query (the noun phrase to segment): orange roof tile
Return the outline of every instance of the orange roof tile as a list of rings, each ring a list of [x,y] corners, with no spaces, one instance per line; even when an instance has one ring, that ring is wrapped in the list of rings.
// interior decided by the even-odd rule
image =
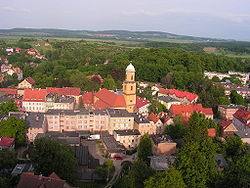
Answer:
[[[126,107],[125,100],[123,95],[117,95],[114,93],[104,88],[98,91],[98,92],[94,94],[96,98],[97,97],[101,102],[102,100],[102,104],[100,101],[98,104],[100,108],[102,106],[103,108],[107,106],[110,107]]]
[[[17,89],[4,88],[0,88],[0,91],[5,93],[8,94],[17,94]]]
[[[241,108],[237,110],[233,116],[235,116],[233,117],[239,120],[244,124],[249,127],[250,127],[250,123],[246,123],[249,121],[250,121],[250,112],[246,110],[245,110],[242,108]]]
[[[31,84],[34,84],[35,82],[35,80],[33,78],[29,77],[25,79],[25,80]]]
[[[137,109],[142,107],[148,104],[150,104],[150,102],[149,101],[142,98],[138,96],[136,96],[136,107]]]
[[[92,92],[87,92],[82,95],[82,100],[83,104],[93,104],[94,100],[93,102],[94,93]]]
[[[207,130],[208,132],[208,136],[212,138],[215,138],[216,136],[216,129],[215,128],[211,128]]]
[[[166,94],[174,95],[179,98],[185,98],[183,97],[187,98],[187,100],[191,102],[192,101],[196,99],[197,97],[198,99],[198,95],[185,91],[181,91],[174,89],[161,89],[160,88],[159,93]]]
[[[47,92],[46,89],[24,89],[24,92],[23,101],[29,101],[40,102],[44,102],[46,97]]]
[[[79,96],[81,91],[80,88],[67,87],[61,88],[52,88],[48,87],[47,89],[46,87],[47,93],[57,93],[63,95]]]
[[[148,119],[154,122],[155,123],[156,123],[160,120],[159,119],[152,111],[148,117]]]
[[[232,122],[227,120],[221,120],[219,123],[219,124],[222,128],[223,130],[227,128]]]

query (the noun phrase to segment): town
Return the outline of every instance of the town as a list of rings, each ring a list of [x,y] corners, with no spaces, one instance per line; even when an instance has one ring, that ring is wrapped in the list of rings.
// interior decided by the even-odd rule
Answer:
[[[135,187],[150,187],[158,181],[157,174],[162,172],[175,173],[185,172],[185,157],[195,158],[197,154],[189,151],[194,150],[211,162],[204,169],[214,168],[212,173],[233,173],[229,167],[238,165],[229,160],[249,160],[250,129],[249,125],[250,117],[250,108],[248,104],[250,96],[249,79],[250,73],[231,71],[225,73],[204,71],[204,73],[200,78],[209,83],[209,88],[218,88],[220,94],[211,95],[212,91],[195,93],[185,89],[173,88],[169,80],[178,75],[167,75],[158,82],[142,81],[142,67],[134,65],[132,61],[126,63],[121,71],[114,70],[124,76],[115,84],[114,76],[109,75],[104,78],[99,74],[82,75],[74,80],[75,85],[71,86],[51,87],[46,77],[32,77],[27,75],[22,68],[27,72],[28,67],[34,67],[34,70],[38,69],[42,61],[48,62],[48,53],[40,48],[50,49],[57,43],[46,41],[36,41],[31,49],[17,48],[5,46],[2,50],[5,55],[1,56],[0,118],[0,165],[3,176],[3,182],[9,178],[10,182],[5,184],[19,188],[27,187],[27,181],[38,185],[55,187],[57,183],[62,187],[78,187],[90,185],[94,187],[122,187],[131,174],[137,172],[139,177],[145,172],[145,178],[137,182]],[[18,65],[10,59],[21,56],[30,61]],[[180,187],[185,187],[189,174],[184,177],[174,177],[180,182]],[[68,74],[62,71],[54,80],[57,85],[60,79],[65,82],[60,75]],[[220,179],[215,181],[217,187],[229,179]],[[197,176],[204,170],[197,167],[193,173]],[[110,59],[106,59],[102,66],[110,66]],[[8,156],[11,161],[1,164]],[[244,169],[239,168],[236,173],[243,173]],[[204,182],[198,182],[196,186],[204,186]],[[84,66],[88,67],[91,63],[89,59]],[[80,77],[86,82],[78,84]],[[142,172],[138,172],[136,165],[142,168]],[[209,149],[201,152],[201,148]],[[200,144],[192,146],[193,142]],[[248,177],[248,170],[244,176]],[[242,155],[243,159],[238,157]]]

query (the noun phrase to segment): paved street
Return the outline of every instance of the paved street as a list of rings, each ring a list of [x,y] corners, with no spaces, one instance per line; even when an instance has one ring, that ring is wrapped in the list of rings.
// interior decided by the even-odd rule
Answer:
[[[102,156],[101,152],[99,151],[98,144],[96,144],[96,141],[83,140],[82,143],[84,146],[88,146],[89,150],[89,152],[94,158],[99,159],[100,164],[102,165],[106,159]]]

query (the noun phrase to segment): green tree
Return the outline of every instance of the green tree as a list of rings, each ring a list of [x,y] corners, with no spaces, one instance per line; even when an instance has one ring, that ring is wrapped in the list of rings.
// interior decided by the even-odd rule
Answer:
[[[144,182],[145,186],[145,188],[185,188],[186,186],[183,180],[180,172],[174,168],[170,168],[162,172],[157,173],[153,176],[152,176]]]
[[[17,112],[18,110],[16,105],[12,100],[8,100],[8,101],[4,103],[0,103],[0,113],[3,114],[8,114],[10,112]]]
[[[148,167],[146,163],[143,161],[139,159],[134,162],[131,169],[125,177],[124,178],[126,179],[122,182],[126,182],[126,186],[124,187],[131,188],[143,188],[144,186],[144,181],[154,174],[154,172],[152,168]]]
[[[225,96],[221,96],[223,97],[219,97],[219,104],[224,105],[230,105],[231,103],[231,101]]]
[[[17,145],[21,145],[25,143],[26,139],[27,126],[24,121],[18,118],[14,117],[10,117],[6,120],[4,120],[0,121],[0,136],[11,137],[17,139],[15,140]]]
[[[115,80],[111,77],[113,76],[109,75],[107,76],[109,77],[105,78],[103,87],[109,90],[113,90],[116,89],[116,85]]]
[[[238,94],[236,90],[232,90],[230,96],[231,101],[233,104],[240,105],[245,105],[245,101],[243,97],[239,94]]]
[[[70,81],[74,87],[78,87],[81,88],[82,91],[97,91],[100,87],[100,85],[96,83],[93,82],[87,78],[82,74],[80,73],[75,73],[77,74],[72,74],[70,78]]]
[[[185,135],[187,131],[187,129],[186,125],[183,121],[181,116],[176,116],[174,119],[174,124],[172,124],[166,127],[165,132],[165,134],[169,135],[172,139],[182,139]]]
[[[155,100],[152,100],[150,107],[149,105],[149,110],[150,114],[152,112],[155,114],[157,114],[161,112],[166,112],[167,110],[165,106],[159,102]]]
[[[109,181],[111,177],[112,177],[115,170],[115,168],[112,160],[106,160],[103,165],[99,166],[95,171],[95,175],[96,174],[103,178],[104,180]]]
[[[227,138],[225,143],[224,148],[226,156],[227,157],[233,158],[237,158],[241,156],[243,153],[244,145],[240,137],[236,136],[232,136],[234,137]]]
[[[46,176],[50,175],[53,171],[57,174],[63,179],[67,180],[72,183],[74,182],[76,177],[76,173],[77,161],[74,155],[74,152],[70,146],[45,138],[35,139],[33,151],[31,155],[31,160],[37,173],[41,173]]]
[[[194,113],[189,120],[187,133],[184,138],[184,146],[180,151],[179,149],[179,154],[175,164],[177,169],[181,172],[183,179],[187,187],[207,187],[211,183],[212,179],[216,176],[217,172],[217,166],[215,160],[215,154],[217,150],[217,146],[212,139],[208,137],[207,130],[208,127],[214,125],[208,125],[209,122],[204,118],[204,115],[198,113]]]
[[[13,168],[16,164],[17,163],[16,154],[8,149],[3,149],[0,153],[0,169],[4,169],[5,168],[9,169]]]
[[[153,155],[152,147],[152,143],[151,139],[148,134],[146,134],[141,137],[140,142],[137,149],[138,153],[138,158],[147,163],[148,165],[150,160],[148,157]]]

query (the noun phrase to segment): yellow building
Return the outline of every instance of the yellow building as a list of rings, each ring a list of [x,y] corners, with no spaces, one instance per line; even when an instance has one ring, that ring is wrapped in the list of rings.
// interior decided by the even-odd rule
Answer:
[[[126,105],[126,110],[131,113],[134,112],[135,112],[136,98],[136,87],[135,76],[135,72],[136,72],[134,67],[131,63],[127,66],[126,71],[125,81],[123,83],[123,89],[124,97]]]

